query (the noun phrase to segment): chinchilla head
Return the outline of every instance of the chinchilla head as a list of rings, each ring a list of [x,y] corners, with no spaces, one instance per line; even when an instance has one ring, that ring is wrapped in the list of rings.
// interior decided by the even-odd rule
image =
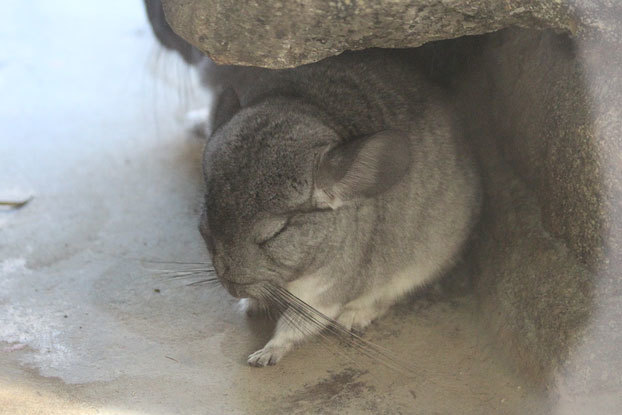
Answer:
[[[410,164],[408,143],[401,134],[382,133],[346,142],[324,122],[313,107],[293,99],[273,98],[241,110],[233,92],[225,93],[217,112],[217,127],[206,145],[203,164],[206,186],[205,202],[200,228],[219,278],[233,296],[252,297],[257,283],[268,282],[281,286],[298,278],[332,266],[351,246],[353,222],[357,221],[357,212],[365,202],[388,189],[403,177]]]

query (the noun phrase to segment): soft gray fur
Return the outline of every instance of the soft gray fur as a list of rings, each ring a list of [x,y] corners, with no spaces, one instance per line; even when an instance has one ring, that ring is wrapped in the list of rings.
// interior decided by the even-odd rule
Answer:
[[[164,21],[160,0],[145,0],[149,19],[159,40],[167,47],[177,50],[185,60],[199,65],[204,84],[219,94],[209,122],[212,133],[205,148],[204,169],[207,188],[200,228],[220,280],[227,289],[255,309],[264,299],[262,288],[266,283],[283,288],[349,329],[362,329],[407,293],[441,275],[455,261],[480,211],[480,183],[470,154],[462,140],[448,99],[425,79],[412,52],[378,50],[346,54],[302,67],[281,71],[216,65],[205,57],[197,58]],[[272,339],[260,350],[249,356],[249,364],[260,366],[276,363],[293,345],[319,330],[321,326],[297,317],[300,311],[292,307],[281,316]]]
[[[438,277],[456,260],[477,218],[480,205],[480,184],[474,163],[460,135],[448,100],[419,73],[408,51],[373,51],[346,54],[292,70],[230,69],[230,88],[223,89],[215,109],[214,131],[206,145],[203,164],[206,183],[205,205],[200,228],[219,278],[233,296],[263,301],[259,288],[265,282],[285,288],[327,316],[349,328],[362,329],[410,291]],[[289,316],[284,312],[269,343],[248,358],[251,365],[275,364],[296,343],[318,330],[312,326],[300,330],[286,323]]]

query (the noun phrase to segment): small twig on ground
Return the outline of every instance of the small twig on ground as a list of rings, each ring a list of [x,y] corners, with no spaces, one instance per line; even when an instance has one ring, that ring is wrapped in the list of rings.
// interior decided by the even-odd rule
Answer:
[[[4,206],[9,208],[12,209],[17,209],[21,208],[30,202],[33,198],[34,197],[28,197],[30,198],[24,200],[18,201],[14,201],[0,200],[0,206]]]

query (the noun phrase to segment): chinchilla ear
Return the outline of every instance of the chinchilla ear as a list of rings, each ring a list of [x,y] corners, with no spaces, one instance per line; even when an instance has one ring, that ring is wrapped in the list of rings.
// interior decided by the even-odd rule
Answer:
[[[210,127],[212,133],[225,123],[229,121],[241,108],[241,104],[237,95],[233,88],[229,87],[221,92],[216,99],[213,113],[211,118]]]
[[[315,177],[314,201],[318,207],[329,207],[335,209],[351,201],[374,197],[386,191],[402,179],[410,168],[411,160],[409,141],[405,133],[395,130],[386,130],[381,132],[354,140],[331,149],[322,156],[318,164]]]

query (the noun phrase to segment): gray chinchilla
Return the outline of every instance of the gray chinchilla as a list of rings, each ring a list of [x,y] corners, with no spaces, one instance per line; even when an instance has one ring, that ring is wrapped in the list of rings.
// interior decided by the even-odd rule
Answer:
[[[479,214],[481,191],[475,164],[462,137],[448,98],[424,77],[413,52],[372,50],[346,54],[294,69],[280,70],[218,66],[174,33],[167,24],[159,0],[144,0],[150,22],[159,42],[199,67],[204,84],[218,94],[209,123],[213,132],[206,145],[203,166],[207,187],[200,227],[219,279],[232,295],[241,298],[251,310],[271,306],[282,312],[273,337],[262,349],[248,356],[249,365],[261,366],[276,363],[291,347],[335,321],[346,329],[362,329],[406,294],[440,276],[455,262]]]
[[[454,263],[478,218],[481,195],[479,178],[473,160],[462,138],[448,99],[421,74],[410,51],[369,50],[364,52],[348,53],[294,69],[268,70],[253,68],[230,68],[229,87],[222,89],[213,112],[213,132],[206,145],[203,164],[206,187],[205,203],[200,226],[219,279],[232,295],[247,299],[254,308],[277,302],[282,312],[270,342],[247,358],[250,365],[261,366],[278,362],[297,342],[320,331],[325,323],[300,319],[300,312],[312,308],[349,329],[362,329],[406,294],[438,277]],[[288,303],[281,293],[288,292],[300,302]]]

